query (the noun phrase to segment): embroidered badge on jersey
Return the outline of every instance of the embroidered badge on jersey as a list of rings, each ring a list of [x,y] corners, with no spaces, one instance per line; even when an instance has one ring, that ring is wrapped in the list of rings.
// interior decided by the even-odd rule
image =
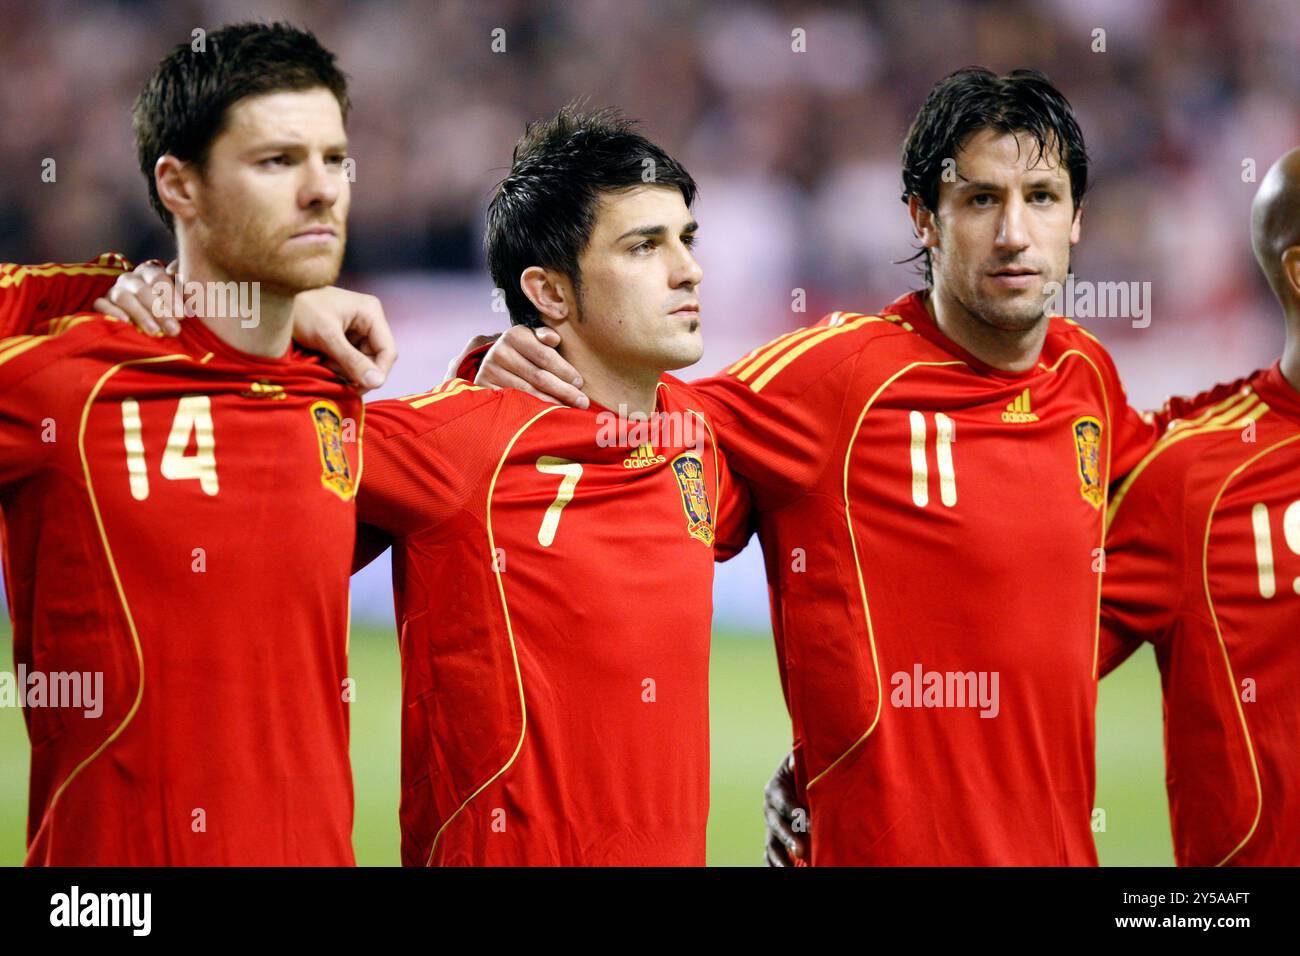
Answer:
[[[312,404],[310,410],[317,432],[323,472],[321,476],[322,485],[336,494],[343,500],[350,500],[355,491],[349,463],[343,448],[342,433],[342,418],[336,404],[328,401],[319,401]]]
[[[688,521],[688,533],[708,546],[712,546],[714,539],[711,508],[704,479],[704,468],[700,458],[696,454],[688,452],[675,457],[670,465],[678,484]]]
[[[1104,490],[1102,485],[1100,465],[1100,445],[1102,426],[1099,420],[1089,415],[1076,420],[1072,425],[1076,451],[1077,466],[1082,483],[1080,489],[1083,498],[1095,508],[1100,509],[1104,500]]]

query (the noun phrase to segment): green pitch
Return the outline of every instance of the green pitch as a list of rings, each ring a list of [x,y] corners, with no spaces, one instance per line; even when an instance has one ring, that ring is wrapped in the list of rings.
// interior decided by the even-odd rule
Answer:
[[[712,668],[712,790],[708,851],[712,865],[758,865],[763,846],[762,788],[780,756],[788,750],[790,733],[778,683],[771,640],[722,633],[715,635]],[[1149,647],[1101,684],[1098,720],[1098,807],[1104,811],[1105,831],[1095,834],[1101,859],[1105,865],[1171,865],[1172,857],[1164,790],[1158,676]],[[398,864],[398,780],[399,679],[396,639],[391,631],[355,631],[352,637],[351,660],[357,695],[352,712],[352,754],[357,801],[354,840],[358,862],[363,865]],[[20,865],[24,855],[28,746],[20,711],[0,707],[0,865]],[[0,669],[13,670],[8,628],[0,628]]]

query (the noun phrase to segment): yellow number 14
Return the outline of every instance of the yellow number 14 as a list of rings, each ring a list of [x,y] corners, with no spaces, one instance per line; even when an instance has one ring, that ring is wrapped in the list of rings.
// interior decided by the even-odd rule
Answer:
[[[202,491],[209,496],[218,494],[218,480],[216,467],[214,431],[209,397],[205,395],[191,395],[180,398],[160,464],[162,477],[169,480],[197,480]],[[134,398],[122,400],[121,409],[129,485],[133,498],[138,501],[147,500],[150,491],[143,439],[139,404]],[[192,434],[195,440],[195,452],[191,455],[185,455]]]

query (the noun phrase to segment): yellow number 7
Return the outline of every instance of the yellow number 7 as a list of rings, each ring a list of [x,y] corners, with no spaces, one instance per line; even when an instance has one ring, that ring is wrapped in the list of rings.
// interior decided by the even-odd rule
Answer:
[[[583,469],[581,464],[568,460],[551,456],[540,456],[536,463],[537,470],[543,474],[563,475],[556,498],[547,509],[537,535],[538,541],[543,547],[549,547],[553,543],[562,511],[566,504],[573,498],[577,483],[582,474]]]

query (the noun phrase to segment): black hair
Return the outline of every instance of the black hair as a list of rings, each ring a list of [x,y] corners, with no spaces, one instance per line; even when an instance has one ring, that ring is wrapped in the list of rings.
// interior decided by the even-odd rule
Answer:
[[[591,237],[601,193],[648,185],[679,188],[688,207],[693,203],[698,187],[682,165],[636,130],[637,123],[610,109],[587,112],[571,103],[549,119],[530,123],[514,149],[510,171],[497,187],[488,209],[485,242],[488,267],[495,285],[503,290],[512,323],[536,327],[543,325],[538,311],[519,286],[522,271],[533,266],[556,270],[569,277],[580,292],[581,280],[578,259]]]
[[[982,67],[965,67],[942,79],[929,93],[910,128],[904,144],[902,162],[903,202],[915,195],[926,209],[936,213],[944,161],[953,159],[970,136],[985,127],[1005,133],[1028,133],[1035,139],[1037,151],[1029,164],[1054,151],[1068,173],[1074,209],[1079,209],[1088,185],[1088,157],[1081,130],[1069,103],[1041,71],[1018,68],[1001,77]],[[924,276],[927,286],[932,284],[929,250],[924,248],[911,258],[924,258]]]
[[[151,204],[169,230],[174,230],[173,216],[160,201],[154,174],[155,162],[166,153],[203,168],[213,142],[223,130],[230,107],[247,96],[324,87],[336,96],[345,121],[349,107],[346,77],[336,65],[335,56],[323,47],[313,34],[284,23],[269,24],[246,22],[230,25],[176,46],[159,64],[134,103],[132,116],[139,163],[148,185]]]

